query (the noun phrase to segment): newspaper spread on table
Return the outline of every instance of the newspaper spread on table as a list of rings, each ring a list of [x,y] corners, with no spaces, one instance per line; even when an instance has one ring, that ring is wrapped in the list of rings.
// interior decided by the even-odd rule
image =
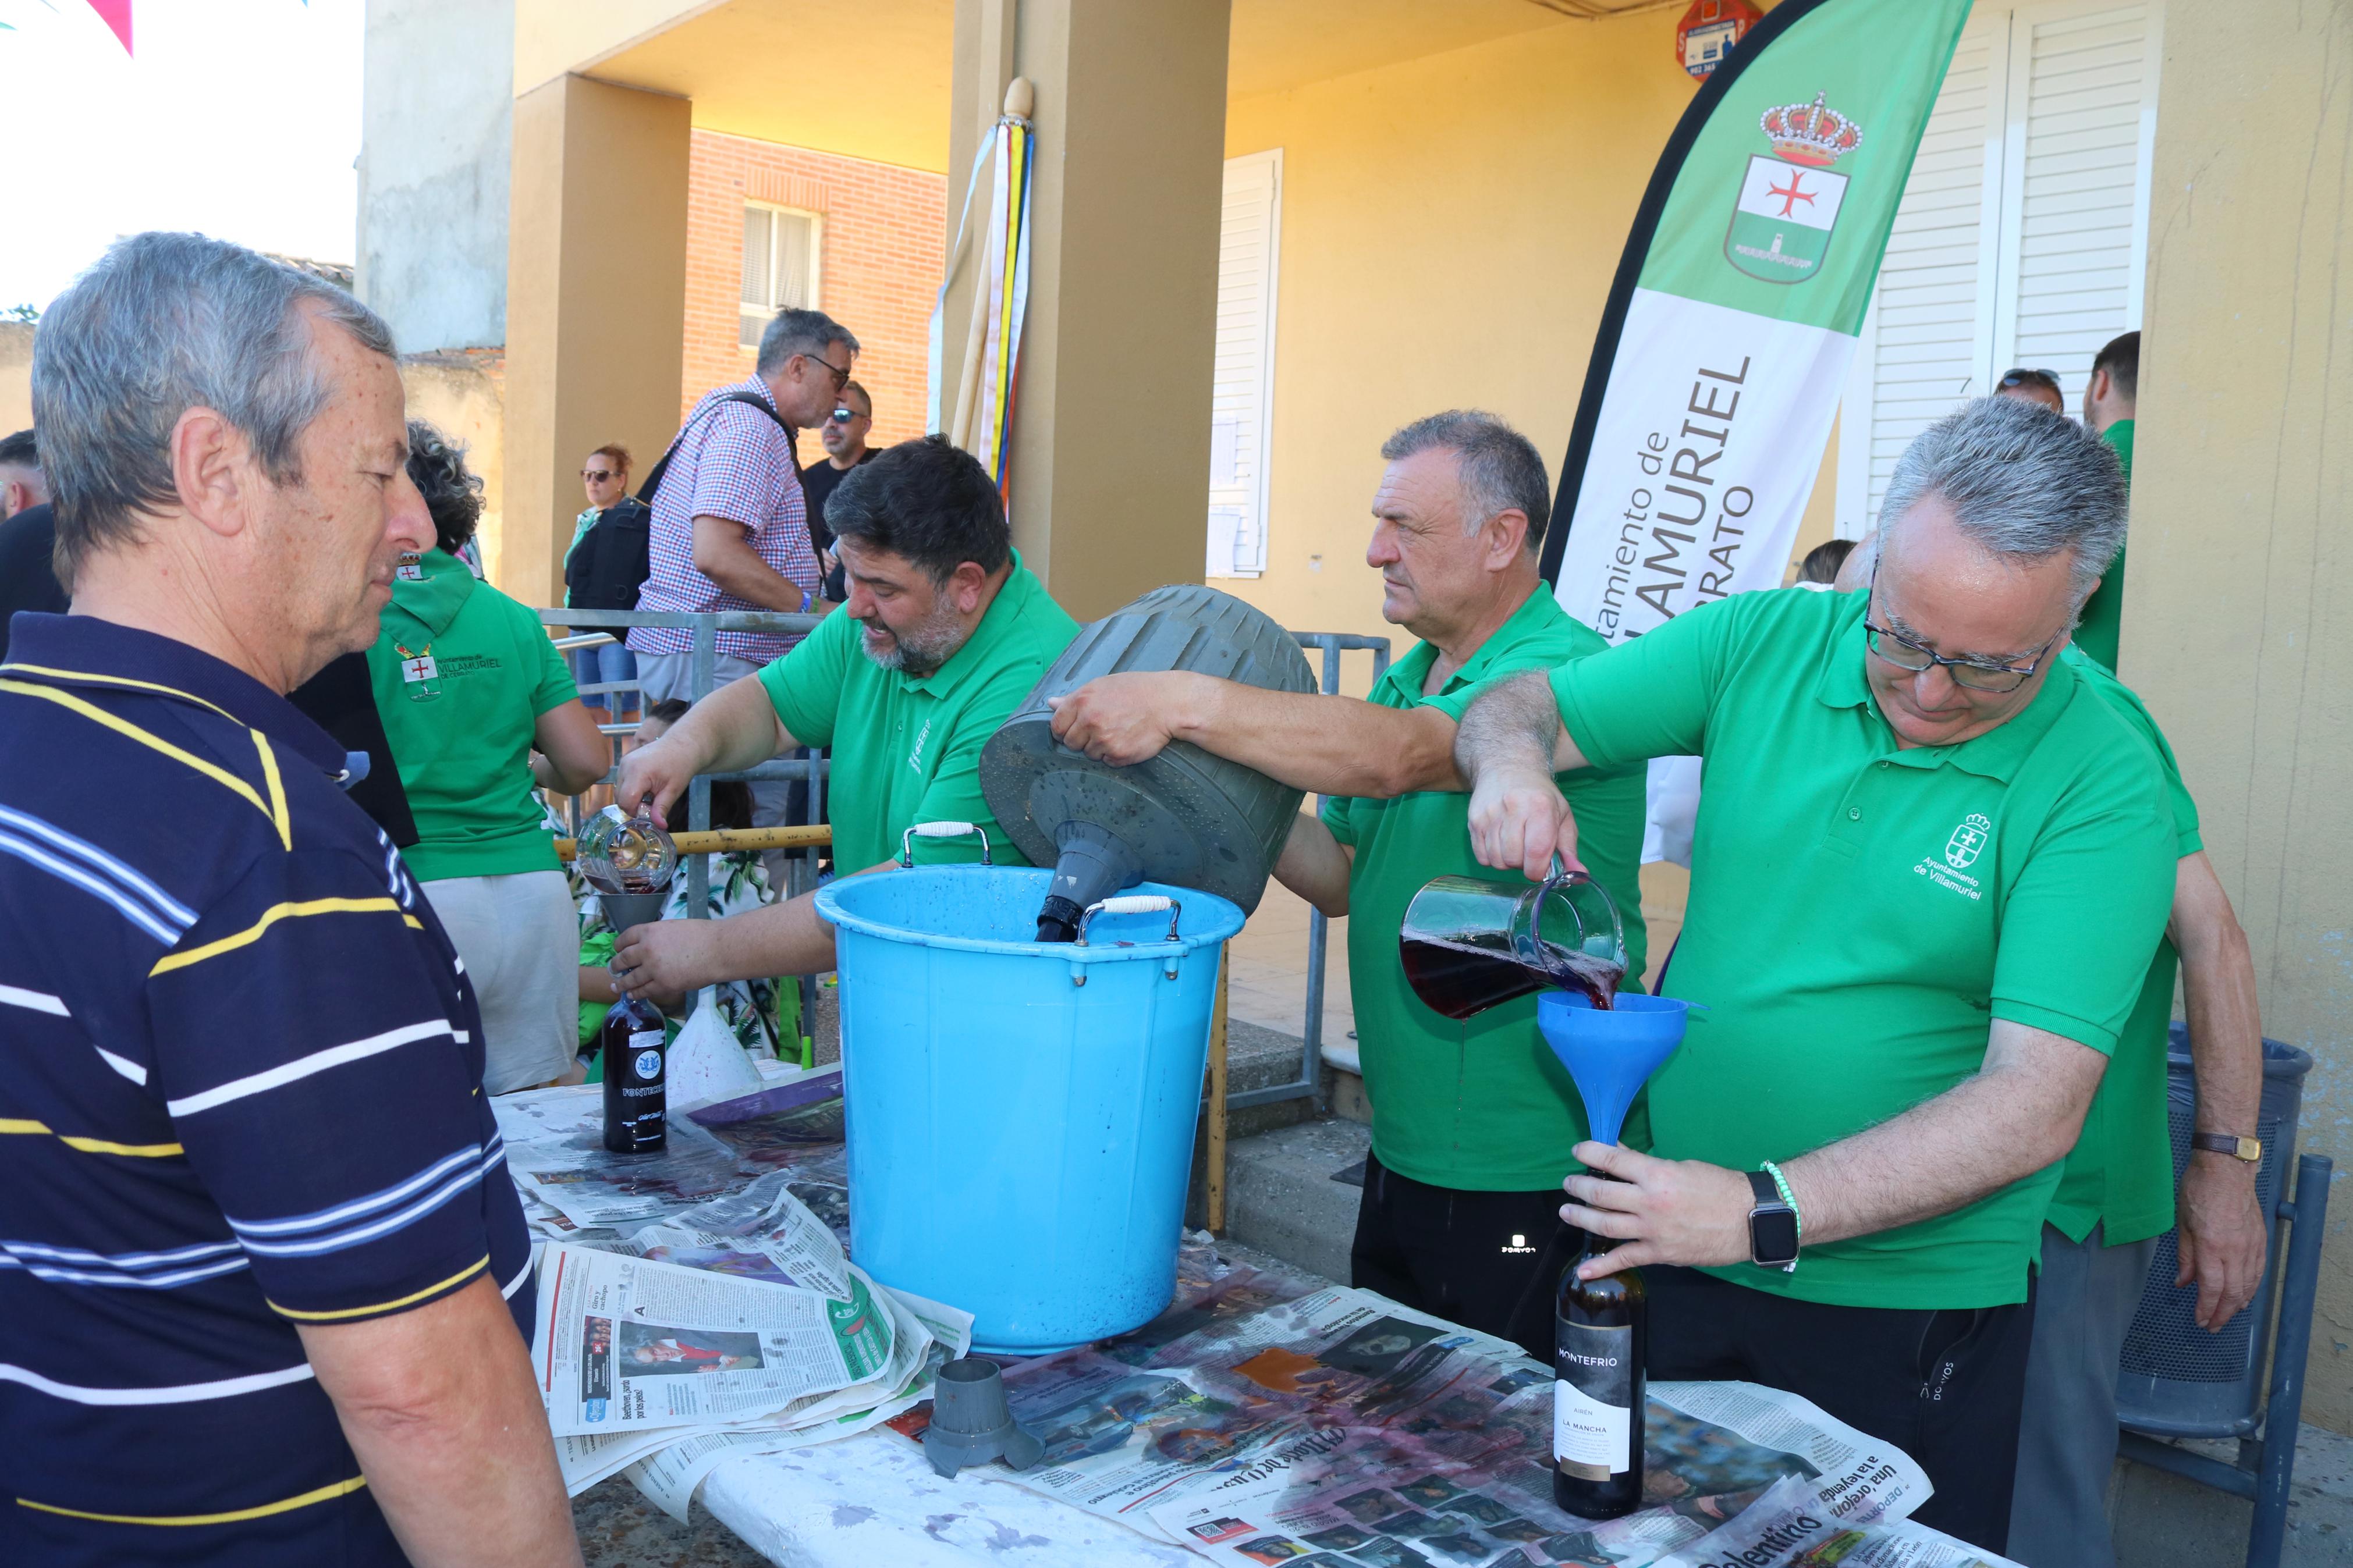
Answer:
[[[1046,1445],[1037,1467],[1005,1478],[1221,1562],[1343,1568],[1573,1563],[1642,1568],[1706,1538],[1788,1477],[1799,1481],[1809,1506],[1845,1525],[1902,1518],[1929,1495],[1927,1478],[1907,1456],[1833,1420],[1799,1397],[1744,1384],[1652,1384],[1648,1415],[1648,1509],[1603,1524],[1565,1515],[1551,1503],[1552,1372],[1510,1343],[1402,1307],[1371,1292],[1335,1288],[1289,1299],[1244,1270],[1137,1333],[1009,1369],[1006,1381],[1015,1416]],[[922,1423],[913,1415],[893,1425],[913,1435]]]
[[[1788,1477],[1776,1483],[1734,1520],[1660,1562],[1659,1568],[2021,1568],[2011,1560],[1969,1545],[1943,1533],[1906,1521],[1840,1520],[1820,1504],[1813,1487],[1801,1478]]]

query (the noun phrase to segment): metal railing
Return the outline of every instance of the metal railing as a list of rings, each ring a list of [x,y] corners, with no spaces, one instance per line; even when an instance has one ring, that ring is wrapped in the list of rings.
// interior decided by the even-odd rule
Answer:
[[[1325,915],[1310,906],[1307,989],[1299,1079],[1228,1094],[1228,1108],[1238,1109],[1302,1098],[1309,1099],[1319,1112],[1324,1109],[1321,1089],[1324,998],[1326,985],[1328,924]],[[1303,648],[1321,652],[1320,691],[1329,696],[1339,692],[1342,653],[1351,651],[1370,651],[1374,657],[1371,682],[1377,685],[1390,664],[1390,639],[1336,633],[1293,632],[1293,636]],[[1319,815],[1331,797],[1318,795],[1315,799]]]

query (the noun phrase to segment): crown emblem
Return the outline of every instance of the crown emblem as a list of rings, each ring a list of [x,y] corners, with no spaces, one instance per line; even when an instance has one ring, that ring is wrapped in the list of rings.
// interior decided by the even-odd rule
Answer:
[[[1839,111],[1827,107],[1821,93],[1810,104],[1792,104],[1767,109],[1759,121],[1777,154],[1791,163],[1825,168],[1861,144],[1862,128]]]

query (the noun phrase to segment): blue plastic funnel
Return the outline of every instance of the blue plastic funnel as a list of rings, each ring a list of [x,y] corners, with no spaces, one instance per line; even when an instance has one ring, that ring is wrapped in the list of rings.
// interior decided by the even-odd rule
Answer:
[[[1676,998],[1620,993],[1609,1010],[1596,1009],[1587,996],[1574,992],[1551,991],[1538,998],[1537,1021],[1546,1040],[1571,1075],[1585,1102],[1592,1139],[1607,1143],[1617,1144],[1626,1112],[1648,1079],[1683,1040],[1690,1004]]]

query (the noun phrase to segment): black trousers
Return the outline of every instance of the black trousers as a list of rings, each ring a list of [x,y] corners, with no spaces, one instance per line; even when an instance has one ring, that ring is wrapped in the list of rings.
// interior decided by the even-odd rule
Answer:
[[[1566,1194],[1557,1186],[1532,1192],[1471,1191],[1433,1186],[1390,1172],[1368,1152],[1364,1192],[1351,1256],[1351,1283],[1454,1322],[1517,1342],[1548,1365],[1553,1358],[1553,1310],[1560,1273],[1578,1249],[1580,1235],[1557,1217]]]
[[[1856,1429],[1895,1445],[1920,1463],[1936,1489],[1933,1496],[1912,1518],[1986,1550],[2002,1552],[2008,1535],[2033,1304],[1937,1310],[1835,1306],[1796,1300],[1750,1289],[1690,1268],[1655,1266],[1642,1269],[1650,1304],[1649,1376],[1660,1380],[1745,1379],[1799,1394]]]

